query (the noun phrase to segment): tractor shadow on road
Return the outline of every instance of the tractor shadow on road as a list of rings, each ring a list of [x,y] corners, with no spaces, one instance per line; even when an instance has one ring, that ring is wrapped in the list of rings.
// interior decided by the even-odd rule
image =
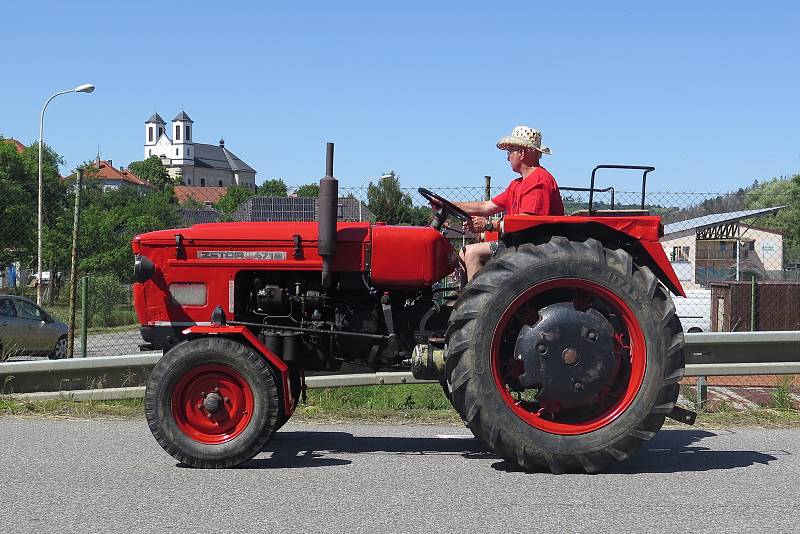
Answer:
[[[775,456],[756,451],[716,450],[700,445],[703,439],[717,436],[717,433],[699,429],[690,430],[666,430],[659,433],[628,460],[613,464],[603,471],[604,474],[649,474],[714,471],[742,468],[757,464],[768,465],[770,461],[778,460]],[[510,472],[521,472],[521,467],[502,460],[491,465],[495,470]]]
[[[487,452],[481,444],[470,436],[468,439],[449,439],[430,437],[376,436],[356,436],[347,432],[286,431],[277,433],[261,452],[271,454],[270,458],[259,456],[243,465],[244,468],[295,468],[336,466],[351,464],[353,460],[331,457],[340,454],[363,454],[378,453],[419,456],[434,455],[458,455],[466,458],[497,459],[497,456]]]
[[[339,455],[386,454],[421,456],[456,455],[469,459],[496,460],[491,466],[498,471],[513,472],[522,471],[519,467],[503,460],[491,452],[479,441],[470,437],[465,439],[446,439],[439,437],[367,436],[356,436],[347,432],[285,431],[276,434],[272,441],[263,449],[263,453],[269,453],[268,457],[261,455],[240,467],[254,469],[277,469],[339,466],[351,464],[354,460],[335,457]],[[768,465],[779,458],[763,452],[742,450],[718,450],[702,445],[703,439],[716,437],[719,433],[698,429],[661,431],[627,461],[613,464],[603,473],[611,474],[701,472],[744,468],[755,464]]]
[[[627,461],[612,466],[606,473],[661,473],[696,472],[737,469],[757,464],[768,465],[778,457],[757,451],[739,450],[715,450],[701,445],[702,439],[716,437],[719,433],[698,429],[691,430],[666,430],[660,432]]]

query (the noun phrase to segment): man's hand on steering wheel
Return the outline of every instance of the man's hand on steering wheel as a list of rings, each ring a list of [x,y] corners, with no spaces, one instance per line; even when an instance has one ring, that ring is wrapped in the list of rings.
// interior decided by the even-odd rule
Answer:
[[[470,221],[472,217],[468,213],[451,202],[425,188],[419,188],[418,191],[434,208],[434,219],[430,225],[437,229],[441,228],[448,215],[453,217],[459,220],[463,223]]]

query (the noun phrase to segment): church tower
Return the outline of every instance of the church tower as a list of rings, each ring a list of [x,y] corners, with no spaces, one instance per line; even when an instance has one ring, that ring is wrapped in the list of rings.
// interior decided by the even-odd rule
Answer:
[[[145,159],[152,155],[156,155],[155,146],[163,133],[165,133],[165,129],[166,123],[156,111],[145,123],[145,133],[144,156]]]
[[[193,122],[183,109],[172,121],[173,146],[172,153],[167,156],[173,160],[173,164],[182,165],[192,165],[194,159],[192,137],[192,128]]]

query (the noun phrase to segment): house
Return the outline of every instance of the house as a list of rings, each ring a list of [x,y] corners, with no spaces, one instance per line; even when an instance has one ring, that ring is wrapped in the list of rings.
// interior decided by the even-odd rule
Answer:
[[[781,232],[760,227],[756,224],[760,217],[777,213],[783,206],[714,214],[665,225],[661,243],[682,285],[687,291],[708,289],[712,282],[725,281],[748,280],[755,276],[757,280],[782,280],[784,271],[783,236]]]
[[[171,128],[167,129],[165,121],[155,112],[145,123],[144,157],[158,156],[172,178],[179,177],[185,186],[216,187],[241,186],[256,188],[255,177],[256,171],[227,148],[222,138],[217,145],[198,143],[193,140],[193,120],[182,110],[172,121]]]
[[[23,153],[26,148],[24,144],[17,140],[13,138],[9,138],[7,139],[0,139],[0,142],[6,143],[14,145],[14,146],[16,150],[19,154]]]
[[[212,187],[190,186],[183,185],[174,187],[175,196],[179,204],[183,205],[190,201],[192,201],[206,206],[210,206],[217,203],[227,192],[228,187]]]
[[[195,224],[220,222],[221,218],[221,213],[214,208],[207,206],[196,208],[179,208],[178,211],[182,225],[188,227]]]
[[[101,160],[98,158],[95,162],[94,166],[97,171],[93,178],[97,179],[104,190],[130,188],[134,188],[141,193],[145,193],[154,188],[150,183],[140,178],[130,171],[124,168],[116,169],[113,165],[111,160]]]

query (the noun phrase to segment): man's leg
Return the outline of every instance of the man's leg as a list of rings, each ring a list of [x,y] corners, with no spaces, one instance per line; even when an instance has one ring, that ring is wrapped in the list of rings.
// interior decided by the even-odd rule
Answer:
[[[485,264],[491,258],[492,252],[491,247],[491,243],[487,242],[469,244],[462,251],[460,255],[466,267],[467,281],[469,282],[474,276]]]

